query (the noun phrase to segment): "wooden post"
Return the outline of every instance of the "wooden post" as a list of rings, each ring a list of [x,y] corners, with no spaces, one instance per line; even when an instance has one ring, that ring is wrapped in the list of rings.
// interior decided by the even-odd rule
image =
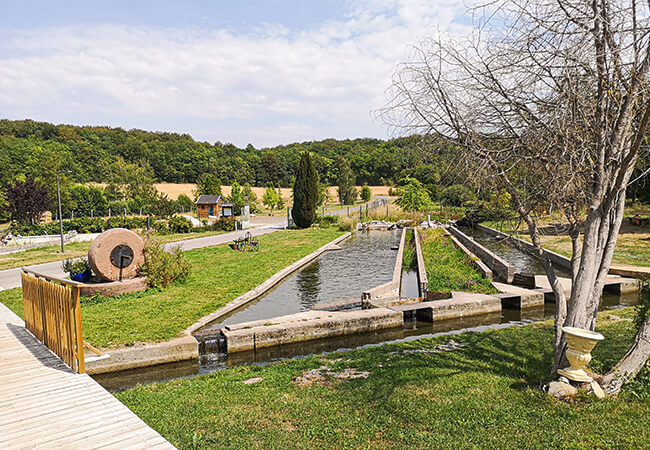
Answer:
[[[80,290],[78,286],[72,286],[72,296],[74,311],[74,322],[75,330],[77,365],[77,373],[85,373],[85,367],[84,346],[82,330],[80,295]]]

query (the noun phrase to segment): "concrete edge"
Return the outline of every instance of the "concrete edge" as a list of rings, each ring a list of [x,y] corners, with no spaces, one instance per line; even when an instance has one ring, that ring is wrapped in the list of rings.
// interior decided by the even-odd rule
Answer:
[[[533,244],[484,225],[476,224],[474,227],[493,236],[501,238],[520,248],[530,251],[535,251],[535,248]],[[547,249],[544,249],[545,254],[548,256],[552,263],[556,264],[560,267],[565,270],[571,271],[571,259]]]
[[[399,290],[401,283],[402,266],[404,249],[405,246],[406,228],[403,228],[400,240],[399,248],[393,272],[393,277],[391,281],[375,287],[362,293],[362,300],[370,300],[379,297],[387,296],[387,294],[391,294],[387,297],[391,298],[394,297],[394,292],[396,291],[399,298]]]
[[[89,375],[113,372],[179,361],[198,359],[199,355],[198,350],[198,344],[195,338],[191,336],[184,336],[167,341],[135,347],[117,349],[112,351],[107,351],[107,354],[111,357],[92,360],[86,362],[86,371]]]
[[[456,246],[471,259],[476,268],[490,281],[494,279],[493,272],[481,259],[459,241],[455,236],[450,233],[449,235]]]
[[[515,268],[502,258],[487,248],[477,242],[471,237],[467,235],[453,225],[448,230],[467,247],[480,258],[486,265],[492,269],[493,273],[497,275],[506,283],[511,284],[514,278]]]
[[[347,239],[351,236],[352,232],[348,232],[330,242],[324,245],[310,254],[304,257],[281,270],[251,290],[243,294],[217,310],[201,318],[182,332],[186,335],[191,335],[208,324],[254,300],[268,291],[279,283],[289,275],[310,263],[332,247]]]
[[[414,229],[414,238],[416,254],[417,265],[417,269],[419,285],[419,291],[420,297],[426,297],[428,290],[428,277],[424,260],[420,239],[420,234],[417,226]]]

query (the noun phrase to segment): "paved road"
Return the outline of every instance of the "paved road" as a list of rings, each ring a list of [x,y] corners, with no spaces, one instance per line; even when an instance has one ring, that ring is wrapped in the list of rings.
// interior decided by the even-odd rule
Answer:
[[[244,236],[246,232],[242,230],[223,234],[179,241],[166,244],[167,248],[178,246],[184,251],[202,248],[227,243],[233,240]],[[20,268],[0,270],[0,291],[20,287],[21,283]],[[251,235],[258,236],[275,232],[282,229],[286,223],[286,218],[279,217],[272,221],[271,218],[265,218],[263,226],[250,229]],[[61,261],[56,261],[29,266],[33,270],[42,274],[62,278],[68,275],[61,269]]]

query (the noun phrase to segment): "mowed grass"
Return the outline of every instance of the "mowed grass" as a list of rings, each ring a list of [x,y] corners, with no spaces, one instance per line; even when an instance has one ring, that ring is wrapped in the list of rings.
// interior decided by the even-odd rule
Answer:
[[[600,400],[582,394],[572,405],[557,401],[537,388],[547,377],[552,363],[553,328],[550,322],[528,326],[428,339],[294,360],[270,366],[244,366],[197,377],[138,387],[116,394],[119,399],[178,448],[538,448],[648,448],[650,444],[650,392],[647,386],[625,391],[623,397]],[[601,315],[598,330],[607,337],[593,352],[592,367],[600,371],[608,369],[625,353],[633,335],[632,324],[625,320],[633,312],[631,308]],[[293,378],[325,365],[334,373],[353,368],[370,373],[366,379],[338,380],[330,376],[327,381],[308,386],[292,382]],[[466,346],[452,351],[441,351],[440,346],[452,339]],[[263,379],[253,384],[242,383],[255,376]]]
[[[447,293],[451,291],[457,291],[489,293],[497,292],[490,283],[475,267],[472,260],[457,247],[449,236],[440,228],[422,230],[420,234],[422,238],[422,251],[428,279],[429,291]]]
[[[343,234],[332,228],[282,231],[259,237],[260,252],[237,252],[224,245],[185,252],[193,267],[192,274],[185,283],[171,286],[161,291],[153,290],[113,297],[82,298],[83,331],[85,340],[98,347],[113,348],[132,345],[136,343],[163,341],[179,336],[183,330],[200,318],[212,312],[261,283],[280,270]],[[0,292],[0,301],[23,318],[22,294],[20,288],[7,291]]]
[[[91,242],[74,242],[65,244],[65,253],[61,253],[60,248],[60,244],[44,246],[6,254],[0,254],[0,270],[28,266],[36,264],[58,261],[71,258],[86,257],[90,246]],[[210,236],[225,233],[222,231],[212,231],[210,232],[182,233],[165,235],[155,235],[159,240],[164,243]]]

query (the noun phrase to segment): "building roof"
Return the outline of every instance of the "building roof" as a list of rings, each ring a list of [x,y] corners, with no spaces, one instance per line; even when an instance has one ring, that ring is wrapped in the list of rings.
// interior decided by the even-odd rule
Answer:
[[[199,195],[198,200],[197,198],[196,204],[216,204],[221,199],[221,195]]]

